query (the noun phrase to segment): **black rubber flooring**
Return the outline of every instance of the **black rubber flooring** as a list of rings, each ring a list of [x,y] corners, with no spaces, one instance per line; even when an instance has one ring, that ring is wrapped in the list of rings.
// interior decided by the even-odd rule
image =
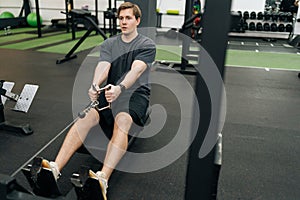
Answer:
[[[299,121],[300,117],[300,80],[297,76],[298,72],[290,71],[282,71],[272,70],[268,72],[262,69],[227,68],[226,76],[227,108],[227,112],[225,126],[223,132],[223,163],[220,177],[218,199],[276,199],[280,200],[285,199],[298,199],[300,195],[299,187],[297,183],[300,179],[299,166],[300,162],[299,157],[300,149],[299,145],[300,133],[300,125]]]
[[[300,82],[295,71],[286,71],[227,67],[226,71],[225,82],[227,97],[227,114],[223,134],[223,160],[219,182],[218,199],[230,200],[235,199],[298,199],[300,195],[299,184],[300,180],[299,161],[300,145]],[[0,67],[0,79],[16,82],[13,92],[19,93],[26,83],[38,84],[40,87],[30,109],[27,114],[11,111],[12,102],[8,102],[5,106],[5,114],[7,121],[14,123],[29,123],[35,132],[29,136],[24,136],[0,130],[0,174],[15,175],[17,180],[27,188],[26,181],[20,170],[38,151],[40,156],[53,160],[65,135],[64,133],[50,145],[43,149],[73,118],[72,113],[72,91],[77,71],[88,53],[88,51],[78,54],[78,58],[60,65],[55,64],[56,59],[62,56],[58,54],[50,54],[31,51],[21,51],[0,49],[1,58]],[[149,200],[153,199],[176,200],[184,199],[187,158],[186,152],[180,158],[170,165],[156,171],[144,173],[129,173],[118,171],[114,173],[110,182],[108,197],[112,200],[138,200],[142,199]],[[175,134],[179,119],[178,102],[164,88],[153,86],[152,103],[159,102],[166,107],[168,115],[168,125],[156,136],[147,140],[137,140],[132,147],[137,151],[147,150],[167,144]],[[96,170],[101,164],[89,155],[76,154],[62,172],[63,176],[59,181],[63,194],[68,193],[71,188],[69,177],[78,170],[80,165],[87,165]],[[164,79],[172,82],[172,77],[166,73]],[[193,84],[195,80],[192,76],[185,77]],[[187,95],[187,103],[191,100]],[[175,81],[175,85],[181,85]]]

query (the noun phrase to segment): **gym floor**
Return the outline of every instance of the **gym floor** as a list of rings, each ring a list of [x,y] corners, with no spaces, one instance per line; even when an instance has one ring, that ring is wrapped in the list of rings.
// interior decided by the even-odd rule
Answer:
[[[298,75],[299,69],[280,69],[237,66],[233,67],[227,64],[224,78],[227,97],[227,109],[225,125],[223,131],[223,158],[218,189],[218,199],[230,200],[235,199],[288,199],[298,199],[300,195],[299,184],[300,180],[299,161],[300,147],[300,87]],[[29,123],[35,132],[31,135],[27,136],[1,130],[0,144],[0,173],[14,176],[25,187],[30,189],[21,171],[25,164],[31,161],[36,154],[51,160],[55,158],[66,132],[61,131],[73,120],[72,103],[73,86],[78,72],[82,63],[90,53],[90,49],[80,51],[77,58],[59,65],[55,63],[57,59],[62,57],[62,54],[45,52],[34,49],[21,50],[17,49],[0,48],[1,60],[1,79],[16,82],[13,92],[18,93],[26,83],[39,84],[39,89],[28,113],[26,114],[12,111],[13,102],[6,102],[5,107],[5,117],[8,122],[18,124]],[[137,174],[115,171],[109,185],[108,198],[112,200],[145,199],[159,199],[180,200],[184,199],[186,171],[188,155],[184,153],[180,158],[170,165],[157,171]],[[166,145],[176,134],[180,119],[179,104],[173,94],[163,87],[154,86],[151,99],[151,104],[160,104],[164,106],[167,112],[168,119],[163,129],[152,138],[136,140],[132,147],[133,151],[146,151]],[[70,191],[72,187],[69,178],[82,165],[86,165],[95,170],[102,164],[90,155],[76,153],[69,163],[63,170],[59,184],[64,195]],[[172,82],[172,73],[164,72],[164,81]],[[184,75],[194,88],[195,77],[191,75]],[[192,100],[181,90],[187,102]],[[292,52],[287,52],[297,55],[296,50],[287,50]],[[284,47],[279,48],[284,54]],[[51,140],[61,133],[56,139]]]

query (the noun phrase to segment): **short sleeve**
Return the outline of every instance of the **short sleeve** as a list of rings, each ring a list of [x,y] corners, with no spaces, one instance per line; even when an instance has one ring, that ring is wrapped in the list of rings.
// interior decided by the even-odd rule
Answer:
[[[106,61],[110,63],[112,62],[112,55],[111,50],[112,52],[111,47],[113,46],[109,44],[110,42],[109,40],[105,40],[100,46],[100,54],[99,61]]]
[[[141,45],[141,49],[138,50],[138,54],[135,58],[135,60],[140,60],[146,63],[147,64],[152,64],[150,63],[154,62],[156,54],[156,48],[155,44],[151,40],[147,40]]]

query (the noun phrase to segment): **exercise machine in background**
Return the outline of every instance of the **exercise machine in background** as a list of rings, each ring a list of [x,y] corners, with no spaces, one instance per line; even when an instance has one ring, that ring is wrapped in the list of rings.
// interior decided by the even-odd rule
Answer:
[[[57,18],[51,19],[52,26],[57,27],[61,27],[66,28],[66,32],[69,33],[70,31],[70,24],[71,22],[70,15],[68,15],[69,11],[74,8],[73,1],[74,0],[65,0],[65,9],[63,13],[66,14],[65,17],[66,18]]]
[[[73,15],[70,11],[74,9],[74,1],[72,0],[65,0],[65,10],[60,12],[64,14],[67,17],[63,18],[51,19],[52,26],[57,27],[61,27],[66,28],[66,32],[70,33],[70,29],[71,27],[72,39],[73,40],[77,39],[76,38],[76,29],[80,26],[85,27],[83,28],[88,29],[90,25],[90,23],[85,21],[82,17],[78,17],[77,19],[77,15]],[[95,11],[94,9],[95,15],[90,15],[94,22],[98,25],[99,25],[98,18],[98,2],[99,1],[95,0]],[[84,10],[90,12],[88,6],[83,6],[82,5],[81,10]]]
[[[1,18],[0,21],[0,29],[3,29],[9,27],[14,27],[27,26],[27,19],[26,21],[27,16],[31,13],[30,3],[29,0],[23,0],[23,4],[20,12],[18,17],[6,18]]]
[[[80,39],[65,56],[65,57],[56,61],[56,64],[60,64],[64,62],[68,61],[77,57],[77,55],[73,54],[77,49],[92,32],[93,31],[95,31],[101,35],[104,39],[104,40],[108,38],[107,37],[105,33],[100,29],[96,23],[92,18],[91,12],[86,10],[78,9],[73,9],[68,13],[70,14],[72,18],[80,18],[86,20],[90,25],[87,31]]]
[[[201,10],[201,1],[199,0],[195,0],[191,1],[187,1],[186,3],[185,12],[185,22],[182,27],[182,33],[189,37],[184,37],[182,43],[182,50],[181,63],[180,70],[181,72],[185,72],[187,68],[191,66],[189,61],[198,61],[198,56],[200,52],[200,50],[199,49],[193,50],[191,48],[191,42],[193,42],[187,38],[191,38],[196,41],[200,41],[200,29],[202,25],[201,22],[202,15]]]
[[[183,74],[189,74],[194,75],[197,73],[194,67],[198,60],[200,49],[198,49],[201,38],[201,33],[203,13],[201,11],[202,9],[200,0],[190,0],[186,1],[185,10],[185,17],[184,22],[182,26],[178,31],[170,29],[166,34],[170,37],[171,34],[173,38],[178,36],[178,32],[183,34],[182,41],[181,62],[175,63],[177,62],[169,62],[161,61],[160,64],[166,65],[171,68],[173,68],[179,72]],[[194,42],[197,45],[193,45]]]
[[[21,133],[25,135],[28,135],[33,133],[33,131],[29,125],[28,124],[24,125],[17,125],[9,124],[6,120],[5,122],[4,109],[4,105],[7,100],[8,99],[16,102],[16,103],[13,109],[15,111],[23,112],[27,113],[39,86],[35,85],[26,84],[23,89],[20,95],[11,92],[12,89],[15,83],[13,82],[6,82],[2,80],[0,82],[0,97],[1,95],[0,102],[0,130],[13,131],[11,132]]]
[[[102,29],[99,28],[98,24],[98,5],[97,0],[95,0],[95,11],[96,15],[94,17],[91,12],[92,11],[90,11],[86,9],[74,9],[73,0],[68,0],[66,6],[67,4],[67,7],[66,12],[61,12],[65,14],[66,14],[67,23],[67,27],[70,19],[71,23],[72,29],[72,38],[74,41],[75,37],[75,31],[78,21],[79,21],[84,24],[85,24],[85,26],[88,30],[72,48],[65,56],[66,57],[57,60],[55,64],[60,64],[64,62],[68,61],[77,57],[77,55],[73,54],[77,49],[92,32],[94,31],[102,36],[104,40],[108,38],[107,37],[105,33]]]
[[[114,0],[114,7],[112,7],[112,0],[109,0],[108,3],[109,6],[105,12],[104,10],[103,23],[103,28],[105,32],[105,33],[109,32],[110,36],[116,35],[117,33],[117,0]],[[107,29],[106,27],[106,20],[109,20],[108,27]]]

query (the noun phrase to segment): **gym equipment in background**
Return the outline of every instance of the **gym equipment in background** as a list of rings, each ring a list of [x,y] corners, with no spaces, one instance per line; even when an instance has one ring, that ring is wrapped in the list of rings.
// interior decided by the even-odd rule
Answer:
[[[85,22],[87,21],[81,17],[77,18],[70,13],[70,11],[74,9],[74,1],[72,0],[65,0],[65,10],[63,11],[61,11],[61,13],[66,15],[66,17],[64,18],[59,18],[51,19],[52,26],[57,27],[61,27],[66,28],[66,32],[69,33],[71,27],[72,39],[73,40],[77,39],[76,38],[75,34],[76,30],[79,26],[83,25],[84,28],[87,29],[89,28],[90,24],[89,22]],[[91,17],[97,25],[99,24],[98,21],[98,2],[99,1],[95,0],[95,9],[94,11],[95,15],[91,15]],[[80,8],[83,10],[88,11],[90,12],[88,8],[88,5],[85,5]]]
[[[60,64],[69,60],[73,59],[77,57],[77,55],[73,55],[73,54],[76,50],[84,41],[91,33],[93,31],[95,31],[101,35],[106,41],[107,37],[103,31],[103,30],[100,29],[97,24],[93,19],[90,11],[79,9],[71,9],[68,14],[70,14],[72,19],[77,18],[79,18],[83,19],[88,23],[90,24],[89,28],[87,31],[73,47],[65,56],[65,57],[56,61],[56,64]]]
[[[231,30],[229,34],[230,36],[247,37],[251,37],[262,38],[267,41],[271,40],[282,39],[290,39],[293,32],[294,26],[294,18],[292,12],[283,12],[279,10],[267,10],[258,12],[252,11],[237,11],[241,17],[239,25],[236,26],[236,31]]]
[[[28,25],[33,27],[37,27],[38,24],[37,19],[37,14],[32,12],[32,13],[29,14],[26,18]],[[40,24],[42,24],[42,19],[40,16]]]
[[[14,17],[13,13],[6,11],[5,11],[1,13],[0,16],[1,19],[6,18],[14,18],[15,16]]]
[[[105,33],[107,33],[106,22],[106,20],[109,20],[108,27],[108,31],[110,35],[110,36],[118,34],[117,33],[117,4],[116,2],[117,0],[114,1],[114,7],[112,7],[112,1],[110,0],[108,2],[108,6],[107,10],[103,12],[103,28]]]
[[[29,0],[23,0],[23,4],[20,12],[18,17],[14,17],[13,14],[7,11],[1,14],[0,21],[0,29],[3,29],[9,26],[10,27],[12,28],[13,27],[27,26],[27,24],[26,17],[31,13],[30,2]]]
[[[69,11],[73,9],[74,7],[73,0],[65,0],[65,11],[63,13],[67,16],[64,18],[57,18],[51,19],[52,26],[57,27],[62,27],[66,28],[66,32],[69,33],[70,31],[71,16],[69,15]],[[75,36],[72,32],[72,37],[73,41],[75,38]]]
[[[12,125],[5,121],[4,110],[4,105],[7,99],[12,100],[17,102],[14,107],[13,110],[27,113],[39,86],[37,85],[26,84],[23,89],[20,95],[11,92],[12,89],[15,83],[13,82],[6,82],[2,80],[1,82],[0,80],[0,93],[1,97],[0,102],[0,130],[4,130],[11,131],[24,134],[24,135],[28,135],[33,133],[33,131],[29,125],[28,124],[24,125]]]
[[[195,75],[196,71],[193,64],[191,64],[191,61],[198,61],[198,57],[199,51],[197,47],[193,49],[192,41],[200,42],[201,38],[202,19],[203,15],[201,11],[201,4],[200,0],[190,0],[186,1],[185,10],[185,17],[184,22],[179,32],[183,34],[182,41],[181,62],[178,63],[161,61],[159,63],[175,69],[179,72],[183,74],[188,74]],[[177,34],[176,30],[171,29],[165,34],[169,37],[177,38]]]

